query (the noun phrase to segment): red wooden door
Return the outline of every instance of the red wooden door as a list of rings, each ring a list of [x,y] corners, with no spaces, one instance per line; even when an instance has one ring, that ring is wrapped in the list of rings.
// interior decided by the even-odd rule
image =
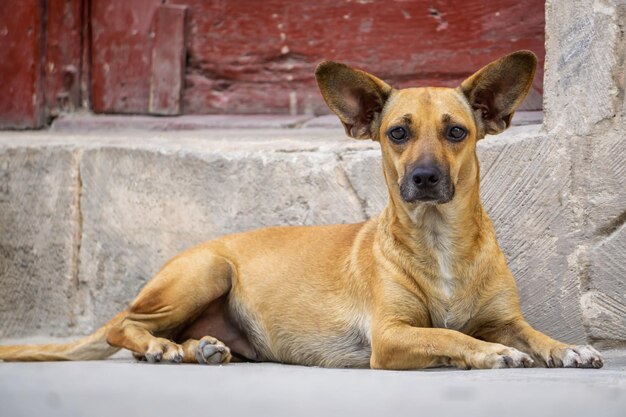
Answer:
[[[542,0],[378,0],[22,0],[18,2],[0,1],[0,127],[19,128],[40,127],[57,114],[83,107],[98,113],[175,114],[235,113],[320,114],[328,111],[317,91],[313,76],[315,65],[323,59],[338,60],[370,71],[398,87],[413,85],[455,85],[472,72],[489,61],[516,49],[530,49],[536,52],[543,64],[544,16]],[[541,108],[542,74],[540,70],[526,108]]]
[[[29,0],[11,1],[0,1],[0,128],[35,128],[43,126],[48,119],[64,111],[72,111],[81,106],[81,75],[83,35],[83,15],[86,11],[86,0]]]
[[[400,87],[412,85],[455,85],[472,72],[491,60],[514,50],[529,49],[535,51],[543,63],[544,21],[544,1],[493,0],[488,2],[481,0],[307,0],[303,1],[283,0],[172,0],[165,3],[187,6],[187,19],[174,22],[167,28],[155,24],[155,12],[162,7],[160,0],[111,0],[92,3],[92,26],[93,103],[95,112],[150,113],[150,91],[155,72],[162,65],[173,67],[171,62],[154,62],[159,43],[185,32],[184,88],[169,93],[182,95],[181,112],[197,114],[208,113],[327,113],[312,77],[315,65],[323,59],[339,60],[368,70]],[[542,70],[526,107],[541,108]]]
[[[8,1],[0,2],[0,48],[0,78],[2,85],[0,93],[0,126],[12,128],[39,127],[44,123],[45,117],[42,105],[44,99],[43,94],[43,82],[41,60],[43,45],[41,34],[44,16],[38,1],[30,0],[25,0],[20,7],[15,7]]]

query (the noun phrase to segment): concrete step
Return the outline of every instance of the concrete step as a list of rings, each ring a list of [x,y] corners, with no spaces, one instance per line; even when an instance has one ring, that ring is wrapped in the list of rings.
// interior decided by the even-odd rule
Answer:
[[[197,131],[0,132],[0,243],[2,270],[0,292],[0,338],[38,334],[58,336],[87,333],[121,310],[133,299],[139,289],[169,258],[185,248],[220,235],[271,225],[301,225],[358,222],[377,214],[386,203],[387,193],[382,176],[377,143],[345,139],[342,128],[309,128],[285,129],[216,129]],[[523,310],[531,323],[554,337],[579,344],[589,338],[607,344],[626,340],[626,324],[619,312],[625,305],[620,297],[615,302],[618,307],[604,308],[607,298],[616,287],[613,264],[607,262],[606,254],[620,254],[624,231],[623,226],[598,239],[597,234],[608,222],[587,212],[587,190],[573,188],[573,165],[580,162],[569,153],[566,138],[547,137],[537,125],[513,127],[503,135],[482,140],[477,148],[482,166],[482,197],[497,229],[500,243],[518,281]],[[603,214],[620,213],[624,195],[617,194],[604,202]],[[582,291],[581,282],[591,282],[593,291]],[[582,223],[580,211],[587,216]]]
[[[225,129],[271,129],[294,128],[321,128],[342,129],[341,123],[335,115],[313,116],[309,115],[189,115],[164,117],[139,115],[96,115],[89,113],[78,113],[74,114],[65,114],[56,118],[51,125],[51,130],[58,132],[91,132],[98,133],[116,131],[175,131]],[[513,116],[512,125],[517,126],[536,124],[541,124],[543,119],[543,111],[519,111]]]

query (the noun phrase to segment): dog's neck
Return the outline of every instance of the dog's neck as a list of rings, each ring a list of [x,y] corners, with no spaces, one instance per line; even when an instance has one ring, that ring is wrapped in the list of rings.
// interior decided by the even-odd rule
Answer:
[[[477,253],[477,245],[481,245],[481,236],[484,214],[479,195],[479,179],[477,175],[461,187],[458,187],[454,197],[450,202],[438,205],[427,203],[410,204],[403,201],[399,193],[390,190],[389,203],[381,215],[380,230],[383,234],[395,241],[400,242],[405,249],[411,253],[412,257],[423,259],[429,257],[441,267],[444,259],[453,264],[459,259],[468,260],[473,254]]]

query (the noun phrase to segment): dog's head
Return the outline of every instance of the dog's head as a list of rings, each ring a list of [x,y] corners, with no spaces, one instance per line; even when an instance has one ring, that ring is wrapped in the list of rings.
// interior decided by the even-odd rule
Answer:
[[[396,90],[375,76],[339,63],[328,61],[320,63],[316,71],[316,78],[321,92],[330,109],[337,114],[349,136],[358,139],[371,139],[381,142],[385,177],[390,190],[396,190],[406,203],[413,204],[424,202],[442,204],[451,201],[458,189],[475,185],[478,179],[478,162],[476,156],[476,142],[487,134],[497,134],[509,127],[513,114],[528,93],[534,77],[537,59],[531,51],[518,51],[491,63],[468,78],[457,88],[411,88]]]

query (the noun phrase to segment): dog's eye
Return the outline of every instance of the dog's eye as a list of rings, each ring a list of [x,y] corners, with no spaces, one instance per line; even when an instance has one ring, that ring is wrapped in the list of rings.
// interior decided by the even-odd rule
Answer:
[[[452,126],[454,127],[449,128],[447,134],[447,138],[452,141],[458,142],[464,139],[467,133],[467,132],[464,128],[456,126]]]
[[[408,133],[405,128],[401,127],[396,127],[392,129],[388,132],[388,134],[389,138],[395,142],[401,142],[405,141],[408,137]]]

